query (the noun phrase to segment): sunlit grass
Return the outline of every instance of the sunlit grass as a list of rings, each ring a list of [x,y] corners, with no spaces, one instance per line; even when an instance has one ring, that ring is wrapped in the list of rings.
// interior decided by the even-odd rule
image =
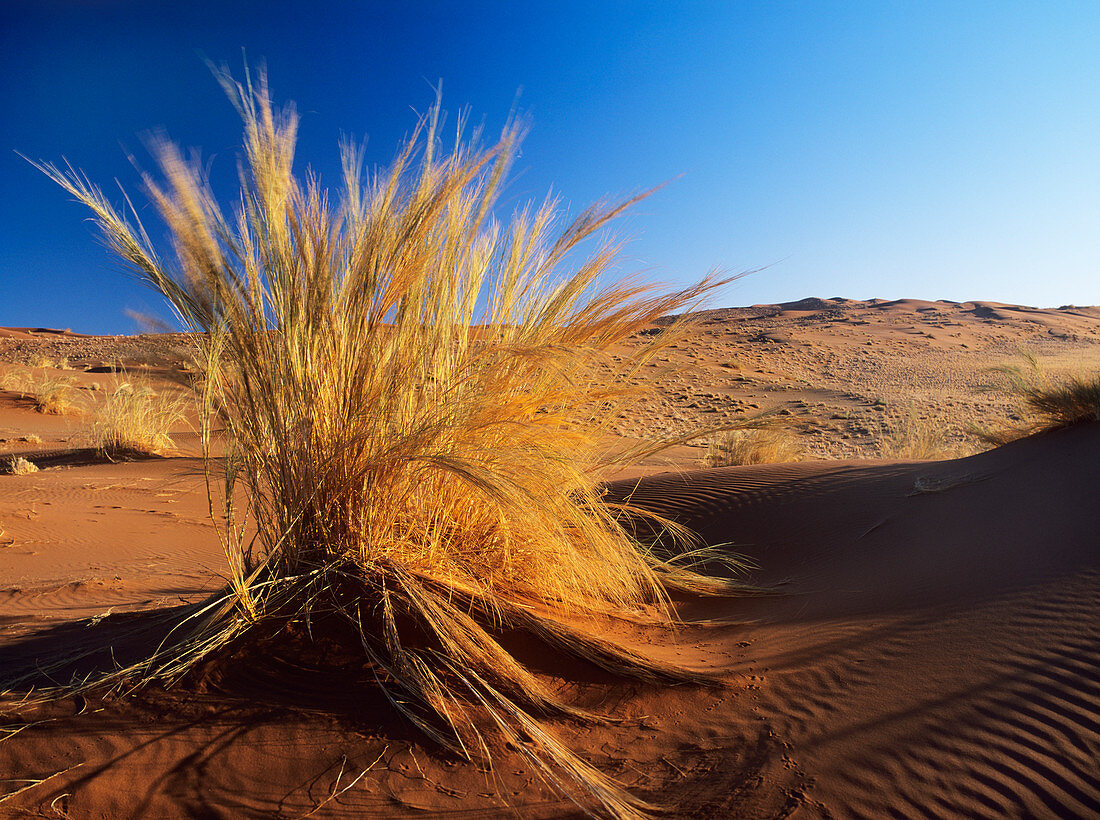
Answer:
[[[1024,363],[1004,365],[994,370],[1006,381],[1008,392],[1017,398],[1020,404],[1019,415],[1022,419],[1020,424],[973,430],[974,434],[987,443],[998,445],[1039,432],[1067,427],[1081,423],[1100,421],[1100,375],[1073,374],[1055,375],[1048,373],[1034,353],[1023,351],[1021,355]]]
[[[70,377],[49,377],[37,381],[29,380],[25,388],[25,392],[32,400],[37,411],[46,414],[66,415],[77,411],[78,405],[74,379]]]
[[[631,615],[670,624],[669,588],[724,595],[738,586],[697,574],[651,546],[637,543],[620,523],[621,510],[602,505],[598,487],[607,467],[652,451],[656,444],[617,450],[607,446],[610,423],[643,394],[622,384],[678,335],[676,326],[657,336],[609,384],[598,368],[613,361],[609,349],[662,316],[690,308],[720,283],[714,278],[666,295],[632,278],[609,281],[618,247],[593,238],[635,200],[593,206],[565,225],[553,200],[500,219],[499,197],[523,130],[513,122],[491,148],[458,136],[445,148],[438,105],[426,116],[388,169],[365,174],[360,152],[343,146],[343,187],[336,196],[292,173],[298,119],[292,107],[274,109],[264,79],[239,85],[223,72],[219,77],[245,122],[245,148],[239,210],[224,214],[198,165],[166,141],[154,148],[164,179],[144,178],[149,196],[173,236],[173,261],[159,254],[133,211],[124,215],[78,170],[38,166],[92,211],[108,243],[145,282],[164,295],[186,327],[201,334],[197,390],[208,470],[222,478],[225,515],[221,536],[229,567],[229,589],[182,621],[174,643],[126,674],[171,681],[262,623],[289,619],[315,624],[330,616],[350,626],[393,704],[429,735],[464,756],[487,757],[486,732],[511,742],[550,783],[583,805],[621,817],[638,816],[647,807],[561,744],[538,719],[556,714],[595,719],[561,699],[498,642],[499,629],[515,629],[618,673],[654,680],[699,680],[706,677],[632,652],[605,638],[607,618]],[[226,459],[212,458],[217,430],[224,430]]]
[[[713,436],[708,442],[708,448],[703,463],[709,467],[791,462],[801,460],[805,452],[795,433],[788,428],[776,425],[726,431]]]
[[[932,417],[922,417],[914,407],[883,425],[882,437],[879,443],[879,455],[884,459],[918,461],[957,458],[971,454],[970,450],[952,440],[942,421]]]
[[[13,456],[8,458],[0,464],[0,473],[11,475],[27,475],[35,473],[39,471],[38,466],[24,457]]]
[[[171,428],[184,419],[185,402],[181,396],[162,390],[158,392],[148,385],[128,380],[118,384],[106,394],[90,413],[84,434],[92,446],[108,457],[113,458],[135,455],[163,455],[172,452],[175,446],[170,434]]]

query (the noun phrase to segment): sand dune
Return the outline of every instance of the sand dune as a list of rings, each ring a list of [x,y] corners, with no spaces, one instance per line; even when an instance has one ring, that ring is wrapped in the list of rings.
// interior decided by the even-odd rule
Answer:
[[[905,816],[1089,816],[1100,810],[1100,683],[1100,547],[1097,543],[1100,429],[1093,425],[1020,442],[967,459],[929,464],[814,464],[728,468],[619,483],[611,491],[695,527],[709,543],[731,542],[759,563],[758,579],[783,593],[742,603],[718,613],[712,604],[691,607],[696,615],[727,616],[753,621],[734,632],[750,645],[732,669],[758,677],[760,688],[753,696],[755,713],[814,785],[806,790],[809,815],[862,817]]]
[[[698,449],[678,448],[671,464],[652,463],[607,486],[610,499],[626,499],[687,524],[707,543],[753,560],[752,578],[766,593],[730,601],[682,600],[683,616],[708,622],[669,634],[611,625],[641,650],[724,674],[720,688],[626,686],[593,669],[547,655],[529,659],[542,676],[579,702],[623,719],[609,726],[555,725],[560,736],[637,793],[667,806],[674,817],[1084,817],[1100,815],[1100,467],[1100,425],[1083,425],[958,459],[922,462],[831,460],[697,470]],[[322,647],[294,653],[261,650],[176,689],[16,708],[28,682],[0,702],[0,795],[29,788],[0,804],[0,816],[147,817],[380,817],[575,817],[577,810],[548,790],[519,756],[501,749],[493,775],[440,754],[395,717],[367,679]],[[159,613],[216,589],[222,558],[193,456],[109,464],[67,450],[73,419],[43,416],[10,391],[0,393],[0,453],[38,458],[42,472],[0,478],[0,671],[33,670],[64,652],[90,650],[66,671],[85,673],[139,656],[165,634]],[[1043,311],[993,303],[812,299],[781,305],[713,311],[670,357],[671,374],[656,375],[662,398],[630,424],[670,427],[715,415],[696,405],[703,394],[725,395],[731,415],[764,385],[785,403],[800,401],[839,455],[848,418],[829,428],[821,408],[863,408],[866,397],[884,390],[890,405],[910,397],[943,412],[999,413],[963,389],[968,376],[1022,342],[1038,346],[1051,361],[1092,361],[1100,334],[1100,309],[1072,307]],[[0,357],[30,363],[41,340],[10,335]],[[114,338],[106,356],[88,339],[77,339],[90,367],[136,343]],[[908,358],[877,370],[864,352],[867,341]],[[935,387],[921,386],[941,366],[948,375]],[[732,354],[743,358],[740,370],[722,366]]]

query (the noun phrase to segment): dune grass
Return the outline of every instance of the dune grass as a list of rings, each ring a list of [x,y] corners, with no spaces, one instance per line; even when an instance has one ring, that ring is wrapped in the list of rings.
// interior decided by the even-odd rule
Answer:
[[[922,418],[915,408],[910,408],[907,412],[892,420],[884,423],[882,436],[879,442],[879,456],[885,459],[918,461],[957,458],[970,454],[965,448],[953,442],[942,424],[933,418]]]
[[[41,379],[35,379],[31,373],[9,369],[0,376],[0,389],[15,392],[32,401],[35,409],[40,413],[64,415],[75,411],[77,407],[74,378],[65,376],[47,376]]]
[[[66,415],[77,411],[77,399],[74,387],[74,380],[70,377],[61,376],[45,378],[39,381],[28,380],[24,388],[24,393],[31,398],[37,411],[45,414]]]
[[[132,209],[122,213],[81,172],[44,163],[38,167],[91,209],[110,247],[169,302],[186,328],[199,333],[200,365],[194,384],[203,409],[201,431],[211,484],[220,481],[221,536],[229,567],[228,589],[182,618],[170,642],[144,664],[119,674],[169,682],[271,623],[339,621],[349,627],[391,703],[439,743],[468,758],[489,758],[491,737],[511,743],[549,783],[589,811],[620,817],[642,816],[651,808],[565,747],[542,721],[549,716],[600,719],[564,701],[498,642],[501,630],[513,630],[621,674],[654,681],[706,681],[707,676],[645,657],[607,639],[608,619],[624,617],[671,625],[670,589],[731,595],[740,585],[696,573],[667,546],[638,543],[624,526],[625,511],[601,503],[599,483],[607,468],[673,442],[614,449],[607,444],[610,423],[642,394],[623,384],[679,335],[674,325],[620,368],[610,348],[664,315],[689,310],[721,282],[713,276],[678,292],[661,293],[633,278],[607,282],[617,263],[617,245],[594,239],[638,198],[590,207],[566,224],[553,200],[499,218],[499,197],[524,129],[513,121],[489,148],[457,127],[446,147],[438,101],[387,169],[365,173],[360,151],[343,145],[343,187],[335,196],[292,173],[298,119],[292,107],[273,107],[264,76],[238,84],[223,70],[217,75],[245,122],[240,208],[224,215],[198,165],[166,141],[154,147],[163,178],[145,177],[146,190],[173,238],[173,260],[160,256]],[[211,456],[217,436],[225,435],[226,459]],[[598,370],[614,364],[621,378],[609,384]],[[667,521],[664,531],[687,538]]]
[[[164,391],[157,392],[150,386],[126,379],[109,391],[90,414],[85,433],[92,446],[111,459],[136,455],[163,455],[174,451],[174,443],[169,434],[171,427],[184,419],[184,400],[182,396]]]
[[[23,393],[26,382],[26,378],[25,374],[13,368],[9,368],[0,373],[0,390]]]
[[[38,466],[24,457],[12,456],[0,465],[0,473],[11,475],[27,475],[35,473],[39,471]]]
[[[791,462],[800,460],[804,454],[804,449],[791,430],[781,426],[769,425],[757,428],[725,431],[710,438],[704,464],[709,467]]]
[[[1007,383],[1007,390],[1019,400],[1022,423],[994,428],[973,429],[971,433],[987,444],[999,445],[1035,433],[1068,427],[1080,423],[1100,421],[1100,375],[1073,374],[1055,377],[1046,371],[1035,353],[1022,350],[1023,363],[1003,365],[994,369]]]

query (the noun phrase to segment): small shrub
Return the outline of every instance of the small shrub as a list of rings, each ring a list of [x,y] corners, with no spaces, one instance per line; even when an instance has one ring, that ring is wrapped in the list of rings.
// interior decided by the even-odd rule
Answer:
[[[12,475],[26,475],[38,472],[39,468],[32,462],[22,457],[11,457],[0,465],[0,473]]]
[[[763,427],[726,431],[710,439],[704,464],[709,467],[788,462],[800,460],[804,454],[803,448],[790,430],[780,427]]]
[[[74,380],[70,377],[60,377],[45,380],[40,383],[29,385],[28,391],[32,397],[36,408],[40,413],[61,415],[69,413],[76,409],[76,401],[74,387]]]
[[[921,419],[915,409],[910,411],[899,419],[885,424],[883,437],[878,448],[882,458],[894,460],[935,460],[953,458],[961,455],[960,448],[952,443],[942,424],[932,419]]]
[[[146,385],[137,385],[128,381],[118,385],[92,413],[88,433],[94,447],[110,457],[133,455],[162,455],[171,451],[175,446],[169,434],[172,426],[183,420],[184,401],[181,397],[158,393]]]
[[[1022,352],[1024,363],[1020,365],[1006,365],[993,369],[1007,381],[1007,390],[1020,401],[1019,415],[1025,420],[1022,424],[985,428],[975,427],[970,432],[985,443],[998,445],[1039,432],[1067,427],[1081,423],[1100,421],[1100,374],[1088,376],[1078,374],[1056,377],[1046,372],[1034,353]]]

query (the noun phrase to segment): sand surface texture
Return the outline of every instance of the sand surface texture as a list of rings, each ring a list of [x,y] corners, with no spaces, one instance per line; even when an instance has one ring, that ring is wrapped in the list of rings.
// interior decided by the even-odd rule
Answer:
[[[668,807],[673,818],[1090,817],[1100,812],[1100,425],[1082,425],[963,457],[918,462],[878,459],[892,420],[921,415],[952,432],[951,447],[980,449],[965,433],[967,423],[1012,423],[1012,398],[978,389],[990,383],[986,368],[1014,360],[1020,347],[1034,350],[1052,372],[1095,372],[1100,358],[1100,308],[1037,310],[989,303],[816,301],[712,311],[652,374],[661,396],[620,426],[624,437],[771,409],[785,411],[812,461],[700,469],[703,447],[681,447],[608,485],[608,493],[681,521],[710,545],[751,558],[763,594],[727,601],[683,600],[683,616],[708,622],[669,633],[638,630],[621,636],[645,651],[725,674],[721,688],[627,686],[592,668],[546,655],[525,660],[573,699],[622,719],[608,726],[554,725],[561,737],[638,794]],[[202,685],[17,708],[25,687],[0,699],[0,799],[0,816],[96,818],[163,817],[577,817],[577,809],[545,788],[521,757],[501,749],[492,773],[450,758],[415,735],[362,679],[341,670],[323,648],[295,655],[258,652],[209,675]],[[138,657],[164,634],[157,614],[217,589],[222,565],[193,434],[180,427],[181,455],[112,464],[79,447],[81,418],[41,414],[20,390],[0,391],[0,458],[21,454],[43,468],[27,475],[0,475],[0,670],[31,669],[65,652],[89,651],[67,668],[78,675]],[[105,339],[23,327],[0,334],[0,367],[37,376],[65,373],[92,404],[120,378],[168,379],[183,338]]]

